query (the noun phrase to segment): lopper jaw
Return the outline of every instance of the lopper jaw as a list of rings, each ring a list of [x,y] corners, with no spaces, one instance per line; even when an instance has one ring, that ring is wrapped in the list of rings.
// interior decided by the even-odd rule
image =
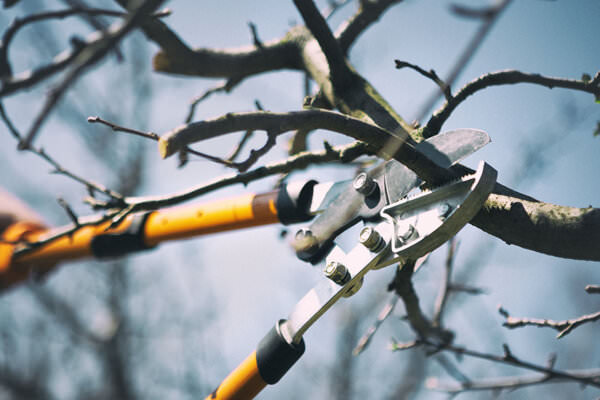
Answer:
[[[325,276],[329,279],[324,278],[300,300],[286,321],[282,323],[281,330],[288,343],[299,343],[305,331],[339,299],[350,296],[359,290],[366,273],[373,269],[379,269],[392,264],[417,259],[434,250],[453,237],[476,215],[495,185],[497,173],[488,163],[481,162],[475,174],[466,176],[454,182],[431,191],[425,191],[413,197],[406,198],[382,208],[380,212],[380,222],[376,224],[369,224],[362,229],[356,244],[347,254],[336,244],[326,257]]]
[[[323,184],[310,183],[310,194],[312,201],[305,202],[305,215],[317,215],[309,226],[298,231],[294,238],[293,245],[297,255],[301,260],[316,264],[323,260],[334,245],[334,241],[337,236],[360,221],[370,222],[379,220],[381,210],[409,194],[411,190],[419,186],[421,181],[414,172],[396,160],[389,160],[368,171],[360,174],[352,181]],[[447,168],[491,142],[489,136],[483,131],[471,129],[460,129],[438,135],[418,144],[415,149],[441,167]]]

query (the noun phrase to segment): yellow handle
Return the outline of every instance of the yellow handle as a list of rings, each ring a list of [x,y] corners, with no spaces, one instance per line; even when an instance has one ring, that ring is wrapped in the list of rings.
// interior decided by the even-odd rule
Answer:
[[[257,363],[256,354],[255,350],[233,371],[225,378],[222,382],[210,395],[206,397],[206,400],[212,399],[223,400],[244,400],[253,398],[267,385],[260,375]]]
[[[153,212],[145,219],[140,241],[148,247],[152,247],[163,241],[187,238],[194,236],[279,222],[276,204],[277,191],[264,194],[249,194],[233,198],[207,203],[176,207]],[[39,226],[19,222],[6,229],[3,236],[5,243],[0,242],[0,289],[5,288],[25,279],[29,276],[30,271],[45,272],[52,268],[59,262],[92,256],[103,256],[92,251],[92,243],[95,238],[126,233],[137,216],[130,215],[117,227],[107,230],[111,222],[106,222],[98,226],[86,226],[79,229],[71,235],[62,237],[18,257],[13,257],[15,246],[9,243],[21,240],[34,242],[46,236],[51,235],[63,229],[49,230]],[[126,251],[140,250],[135,248]]]
[[[279,222],[276,204],[277,192],[263,194],[250,194],[228,199],[197,205],[167,209],[155,212],[150,215],[145,225],[145,244],[153,246],[163,241],[187,238],[194,236]]]

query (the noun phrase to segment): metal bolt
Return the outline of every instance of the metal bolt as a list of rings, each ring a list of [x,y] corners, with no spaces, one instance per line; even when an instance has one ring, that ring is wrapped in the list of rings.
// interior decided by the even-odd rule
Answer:
[[[378,184],[364,172],[362,172],[356,176],[353,182],[353,188],[357,191],[365,196],[368,196],[373,193]]]
[[[295,241],[296,241],[295,245],[297,249],[299,248],[304,249],[308,249],[312,247],[316,244],[317,240],[315,236],[313,235],[312,231],[306,228],[301,228],[296,232],[295,237]]]
[[[309,229],[305,228],[300,228],[296,233],[294,237],[294,241],[293,245],[295,249],[298,256],[299,257],[304,260],[308,260],[318,249],[319,247],[317,238],[314,235]]]
[[[327,263],[327,264],[324,270],[324,274],[330,279],[334,282],[340,285],[343,285],[351,279],[350,275],[346,267],[342,264],[336,261],[331,261]]]
[[[312,231],[306,228],[301,228],[296,232],[295,237],[296,240],[304,240],[310,237],[313,237]]]
[[[378,252],[385,244],[385,242],[379,233],[371,227],[367,226],[360,231],[359,238],[359,242],[372,252]]]
[[[438,216],[441,220],[445,220],[452,210],[451,206],[450,205],[446,203],[442,203],[437,207]]]

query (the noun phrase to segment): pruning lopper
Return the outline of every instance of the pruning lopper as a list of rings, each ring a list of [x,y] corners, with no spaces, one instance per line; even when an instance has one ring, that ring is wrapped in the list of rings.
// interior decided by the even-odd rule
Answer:
[[[276,384],[306,350],[303,335],[319,318],[341,298],[352,296],[361,288],[364,276],[369,271],[391,265],[417,259],[432,251],[450,239],[475,216],[494,187],[496,180],[496,171],[485,162],[481,162],[475,174],[466,176],[455,182],[432,191],[425,191],[415,196],[393,202],[370,199],[379,190],[382,198],[384,191],[399,190],[386,182],[386,168],[377,171],[383,172],[378,181],[368,174],[356,176],[351,189],[363,196],[363,203],[347,215],[347,219],[338,221],[338,225],[347,226],[356,220],[370,221],[361,230],[355,246],[347,254],[339,245],[333,244],[325,257],[325,266],[321,280],[297,303],[287,318],[279,321],[260,342],[256,350],[251,354],[228,376],[207,399],[244,399],[253,398],[268,384]],[[310,234],[308,229],[299,231],[296,240],[298,255],[302,258],[313,261],[331,239]],[[339,193],[332,205],[323,212],[320,218],[329,221],[339,216],[339,208],[344,208],[346,196],[353,197],[345,190]],[[322,222],[318,219],[311,224],[312,229],[319,228]]]
[[[432,191],[425,191],[413,197],[405,197],[422,182],[413,171],[396,161],[390,160],[356,176],[353,180],[333,183],[320,183],[309,181],[288,184],[275,191],[256,195],[252,194],[214,203],[177,207],[128,216],[118,227],[110,228],[110,221],[100,225],[84,226],[68,235],[32,249],[12,242],[41,240],[67,228],[44,230],[35,225],[17,223],[6,229],[0,244],[0,288],[5,288],[27,277],[31,270],[44,272],[63,260],[93,256],[97,258],[118,257],[132,252],[154,248],[162,241],[182,239],[199,235],[278,222],[285,224],[312,221],[308,226],[297,231],[293,239],[293,246],[299,259],[315,264],[325,260],[322,280],[298,302],[286,320],[279,321],[263,339],[256,350],[233,371],[208,398],[217,399],[243,399],[255,397],[267,384],[275,384],[303,354],[305,347],[302,337],[309,327],[342,297],[349,297],[359,290],[368,271],[418,258],[432,251],[451,238],[477,213],[494,186],[497,172],[483,161],[475,173]],[[483,131],[462,129],[444,133],[417,144],[414,149],[443,168],[447,168],[487,144],[490,137]],[[336,237],[360,221],[365,223],[354,248],[347,253],[335,243]]]

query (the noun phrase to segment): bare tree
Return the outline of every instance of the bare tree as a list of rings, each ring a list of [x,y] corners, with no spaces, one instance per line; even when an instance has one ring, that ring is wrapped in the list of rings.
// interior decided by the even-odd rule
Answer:
[[[278,182],[307,169],[318,175],[320,165],[343,165],[350,171],[379,159],[395,159],[414,171],[429,186],[441,185],[472,171],[463,164],[444,169],[414,150],[416,143],[438,134],[469,98],[497,87],[527,84],[542,88],[559,88],[600,99],[600,71],[589,71],[577,79],[511,69],[485,73],[456,87],[511,6],[511,0],[502,0],[476,7],[451,4],[447,18],[470,20],[476,27],[444,74],[404,58],[385,60],[381,63],[428,81],[436,89],[416,112],[417,121],[411,122],[369,82],[377,78],[360,73],[362,60],[353,56],[352,48],[390,12],[411,6],[400,0],[325,1],[294,0],[288,11],[300,20],[279,37],[264,42],[259,24],[249,23],[250,44],[244,48],[191,47],[167,21],[171,11],[159,10],[162,0],[101,2],[93,7],[80,0],[48,5],[4,0],[4,7],[21,7],[23,14],[4,29],[0,49],[0,117],[19,150],[33,155],[87,191],[85,202],[101,214],[95,219],[80,219],[81,209],[69,198],[58,201],[72,227],[43,242],[70,235],[86,225],[122,221],[133,213],[176,205],[221,189],[275,177]],[[463,257],[457,241],[449,243],[445,261],[436,256],[398,266],[387,288],[390,297],[379,315],[372,311],[373,299],[341,320],[335,357],[327,374],[318,374],[335,398],[351,398],[368,389],[369,397],[409,398],[432,395],[430,389],[453,395],[474,391],[503,392],[532,386],[542,394],[546,383],[560,383],[563,391],[570,391],[576,382],[594,396],[600,386],[600,369],[590,369],[598,359],[583,342],[593,343],[595,322],[600,320],[597,310],[566,317],[520,318],[510,305],[498,310],[506,328],[539,327],[557,331],[559,338],[580,333],[582,340],[544,362],[508,345],[508,333],[498,328],[488,334],[492,311],[486,303],[474,300],[497,288],[481,288],[476,281],[484,260],[504,243],[482,238],[480,245]],[[179,295],[164,303],[133,304],[147,286],[166,296],[168,289],[162,289],[133,263],[121,260],[94,272],[62,269],[44,285],[28,284],[1,303],[3,352],[0,361],[0,386],[9,398],[146,398],[159,392],[186,399],[207,393],[216,382],[209,369],[226,369],[226,365],[199,366],[205,350],[194,341],[215,318],[209,305],[198,306],[195,321],[190,323]],[[515,144],[515,152],[528,152],[526,162],[509,183],[499,183],[471,224],[478,229],[473,235],[493,237],[542,257],[548,255],[573,260],[600,261],[600,209],[556,204],[539,200],[519,182],[531,179],[549,163],[539,154],[558,146],[560,134],[546,133],[528,146]],[[282,110],[272,104],[261,104],[260,93],[253,94],[254,110],[242,112],[226,106],[216,118],[197,118],[201,107],[222,93],[233,93],[254,79],[272,79],[287,70],[295,73],[306,97],[292,110]],[[155,79],[166,82],[168,76],[221,80],[195,96],[188,109],[180,111],[182,126],[171,117],[163,134],[148,124]],[[235,172],[167,194],[148,193],[144,184],[149,156],[164,159],[177,155],[182,174],[209,163]],[[80,146],[108,172],[99,175],[84,166],[66,167],[45,144],[60,123],[72,126],[75,138],[78,131],[93,131]],[[382,351],[381,330],[396,338],[387,347],[405,354],[412,367],[396,368],[383,385],[379,369],[369,367],[369,352]],[[182,330],[175,334],[178,353],[164,359],[152,341],[170,333],[165,324]],[[14,43],[30,27],[27,41],[36,63],[21,70]],[[35,109],[24,119],[11,101],[41,88],[49,88],[42,97],[36,92]],[[315,146],[313,136],[325,130],[349,140]],[[76,35],[71,36],[66,50],[59,51],[67,30],[61,30],[65,19],[78,21]],[[283,160],[272,161],[284,136],[290,145]],[[588,310],[585,294],[574,293],[575,310]],[[145,57],[149,47],[156,48],[151,64],[155,76],[141,73],[151,69]],[[576,109],[567,111],[569,129],[581,118]],[[38,351],[35,341],[49,342],[56,351]],[[58,362],[79,369],[76,375],[55,368]],[[559,364],[570,351],[579,356],[576,363]],[[598,292],[595,282],[586,281],[589,299]],[[90,286],[86,291],[69,281],[71,275]],[[474,313],[460,321],[459,306]],[[362,335],[360,321],[374,322]],[[101,315],[100,327],[95,326],[89,315]],[[209,18],[197,4],[198,21]],[[224,143],[213,148],[209,139],[219,139]],[[91,76],[103,78],[101,90]],[[243,131],[238,141],[228,135]],[[535,295],[522,293],[523,303]],[[33,196],[52,198],[47,194],[29,193]],[[494,366],[482,368],[479,359]],[[158,317],[148,317],[156,306]],[[598,279],[591,273],[580,279]],[[525,369],[532,375],[515,375]],[[215,38],[201,38],[202,45]],[[59,386],[67,378],[67,390]]]

